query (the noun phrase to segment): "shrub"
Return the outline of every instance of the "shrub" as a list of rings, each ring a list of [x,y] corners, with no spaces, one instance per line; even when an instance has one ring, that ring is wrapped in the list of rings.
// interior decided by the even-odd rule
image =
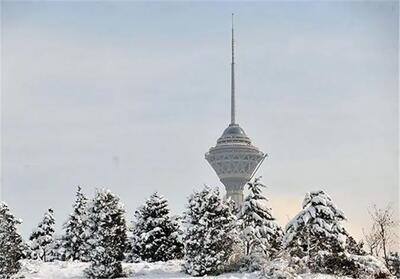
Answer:
[[[266,262],[262,269],[259,277],[263,279],[293,279],[297,278],[297,275],[295,275],[299,272],[296,270],[296,266],[292,260],[291,258],[278,258],[271,261],[267,262]]]
[[[316,259],[310,266],[311,271],[342,276],[349,276],[355,278],[383,278],[392,278],[391,274],[385,266],[383,262],[376,258],[372,256],[368,255],[369,256],[352,255],[347,253],[327,254],[320,253]]]

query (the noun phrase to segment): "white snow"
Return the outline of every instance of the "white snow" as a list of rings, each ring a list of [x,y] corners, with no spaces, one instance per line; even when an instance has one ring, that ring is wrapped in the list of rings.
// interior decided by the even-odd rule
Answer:
[[[12,278],[37,279],[84,279],[84,269],[89,266],[89,264],[76,261],[64,262],[59,261],[51,262],[45,262],[30,260],[21,261],[22,267],[19,273]],[[183,278],[193,278],[182,272],[182,261],[178,260],[172,260],[167,262],[163,262],[149,263],[145,262],[137,263],[127,263],[123,264],[124,271],[126,272],[127,276],[126,278],[142,278],[146,279],[157,278],[172,278],[176,279]],[[230,279],[254,279],[258,278],[258,273],[226,273],[218,276],[207,276],[207,278]],[[320,274],[304,274],[297,277],[296,279],[338,279],[338,277]],[[346,277],[339,277],[343,279],[350,279]]]
[[[14,278],[39,279],[78,279],[84,278],[83,270],[89,265],[88,263],[76,262],[63,262],[59,261],[51,262],[46,262],[31,260],[21,260],[21,269],[19,273]]]

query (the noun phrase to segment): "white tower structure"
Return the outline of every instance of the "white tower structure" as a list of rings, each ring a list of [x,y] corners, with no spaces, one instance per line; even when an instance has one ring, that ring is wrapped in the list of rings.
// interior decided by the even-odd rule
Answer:
[[[243,189],[245,185],[252,177],[266,156],[256,147],[252,144],[250,139],[241,127],[236,123],[235,114],[235,71],[234,48],[234,38],[233,15],[232,13],[232,50],[231,73],[231,122],[217,141],[216,146],[211,148],[205,155],[205,159],[209,162],[226,188],[227,196],[234,200],[237,206],[241,207],[243,203]]]

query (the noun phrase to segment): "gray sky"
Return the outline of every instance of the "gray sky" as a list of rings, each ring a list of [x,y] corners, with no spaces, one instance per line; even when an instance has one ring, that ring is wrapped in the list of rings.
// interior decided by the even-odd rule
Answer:
[[[237,68],[237,120],[256,145],[270,155],[259,170],[269,188],[265,192],[279,222],[283,225],[298,212],[306,191],[324,188],[348,217],[347,227],[357,238],[362,235],[361,228],[369,226],[367,207],[375,202],[379,207],[390,203],[398,210],[397,140],[398,126],[398,15],[399,5],[397,1],[357,2],[224,2],[208,3],[150,2],[20,2],[2,1],[1,75],[2,111],[2,164],[1,197],[24,222],[21,227],[24,237],[28,235],[48,207],[53,207],[59,227],[70,211],[77,185],[81,185],[87,195],[92,196],[96,187],[108,187],[122,198],[131,219],[134,211],[152,192],[158,191],[168,198],[174,213],[183,212],[188,194],[206,184],[221,186],[214,172],[204,159],[204,153],[213,145],[229,122],[230,13],[236,12]]]

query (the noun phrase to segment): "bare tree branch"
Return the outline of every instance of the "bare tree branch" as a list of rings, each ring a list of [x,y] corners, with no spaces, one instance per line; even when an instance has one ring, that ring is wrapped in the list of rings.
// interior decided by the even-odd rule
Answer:
[[[396,226],[393,216],[393,211],[390,205],[382,209],[375,205],[370,209],[368,211],[372,220],[373,224],[371,229],[369,233],[364,233],[365,240],[367,244],[371,254],[380,255],[381,251],[383,252],[383,257],[388,267],[389,246],[393,243],[395,236],[392,229]]]

